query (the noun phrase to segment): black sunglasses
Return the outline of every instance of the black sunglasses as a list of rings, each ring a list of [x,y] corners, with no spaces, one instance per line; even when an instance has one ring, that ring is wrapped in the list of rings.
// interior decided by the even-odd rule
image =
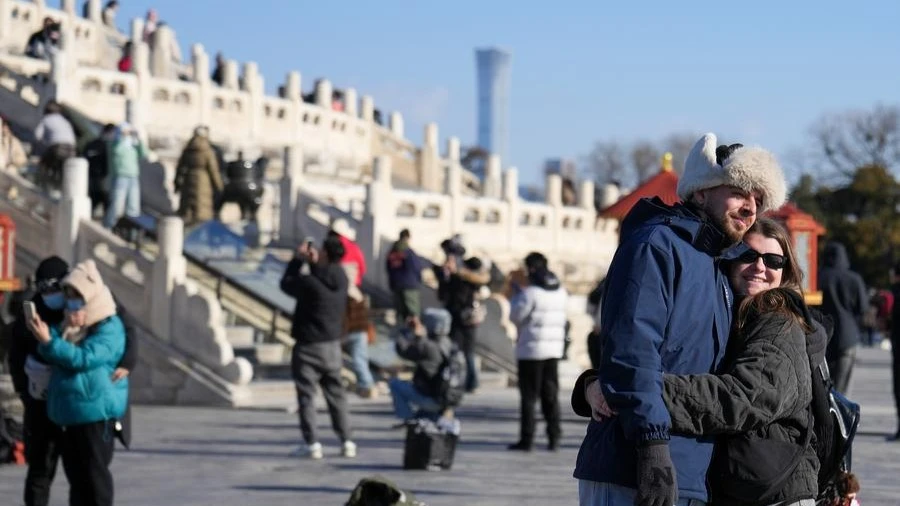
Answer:
[[[785,267],[787,263],[787,256],[770,253],[759,253],[757,250],[749,249],[737,258],[737,261],[746,264],[755,264],[761,256],[765,267],[775,270],[779,270]]]

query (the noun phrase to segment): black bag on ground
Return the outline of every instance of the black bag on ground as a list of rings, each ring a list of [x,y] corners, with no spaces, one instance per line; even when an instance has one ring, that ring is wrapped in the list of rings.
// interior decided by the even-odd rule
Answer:
[[[459,428],[455,420],[453,427],[441,426],[429,419],[420,418],[407,423],[407,432],[404,453],[404,469],[419,470],[443,470],[451,469],[458,440]]]

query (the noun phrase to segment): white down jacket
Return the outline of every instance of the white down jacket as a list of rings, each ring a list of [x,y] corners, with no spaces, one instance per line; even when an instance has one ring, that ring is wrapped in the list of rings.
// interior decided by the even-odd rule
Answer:
[[[529,277],[530,285],[518,291],[511,299],[510,320],[516,325],[518,332],[516,347],[516,355],[518,360],[535,360],[558,359],[563,356],[567,317],[566,312],[568,295],[553,272],[546,271],[542,273],[532,273]]]

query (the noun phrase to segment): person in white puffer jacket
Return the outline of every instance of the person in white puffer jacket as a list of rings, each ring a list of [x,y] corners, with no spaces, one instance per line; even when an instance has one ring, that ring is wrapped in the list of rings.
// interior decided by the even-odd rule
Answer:
[[[525,266],[528,273],[528,286],[513,285],[513,295],[510,301],[510,319],[517,327],[516,353],[518,364],[518,382],[520,394],[520,438],[518,442],[509,446],[510,450],[531,451],[536,423],[534,405],[539,397],[542,412],[547,425],[548,450],[557,451],[561,437],[558,374],[558,362],[564,353],[567,320],[566,313],[568,295],[556,275],[549,270],[546,256],[532,251],[525,259]]]

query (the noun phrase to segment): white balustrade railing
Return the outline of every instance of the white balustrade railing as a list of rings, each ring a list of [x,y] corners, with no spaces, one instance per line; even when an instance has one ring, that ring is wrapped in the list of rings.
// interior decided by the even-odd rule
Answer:
[[[170,27],[160,28],[154,51],[142,40],[143,21],[133,19],[130,37],[102,24],[98,18],[86,19],[77,15],[71,2],[63,9],[49,8],[44,1],[0,0],[0,62],[7,63],[23,53],[26,42],[48,16],[61,23],[63,30],[63,49],[58,56],[60,72],[56,75],[56,97],[99,121],[117,123],[127,119],[144,131],[153,144],[180,148],[198,125],[210,125],[213,140],[231,150],[246,149],[261,151],[297,146],[309,154],[326,153],[342,168],[338,175],[355,181],[371,170],[370,161],[376,156],[389,156],[393,160],[395,177],[407,183],[420,184],[432,191],[439,191],[443,163],[437,153],[437,125],[426,125],[426,143],[420,148],[405,138],[403,119],[399,113],[386,114],[384,126],[374,122],[375,106],[371,97],[363,96],[360,100],[352,88],[344,89],[343,111],[332,109],[332,84],[324,79],[316,82],[315,104],[302,101],[300,74],[295,71],[289,74],[278,97],[264,94],[264,79],[253,62],[245,63],[243,76],[237,76],[237,61],[225,61],[227,78],[221,87],[210,81],[209,57],[201,45],[193,45],[191,62],[185,68],[171,52],[176,36]],[[115,71],[124,42],[133,42],[133,72],[126,74]],[[481,184],[473,174],[464,171],[466,188],[478,188]],[[458,140],[452,139],[446,155],[447,159],[458,158]],[[49,73],[48,61],[34,60],[44,73]],[[97,0],[89,0],[94,11],[103,7]]]
[[[158,253],[155,258],[132,248],[120,238],[89,218],[90,202],[87,196],[87,162],[82,159],[70,159],[65,165],[62,198],[53,200],[27,180],[14,173],[0,171],[0,213],[8,214],[16,225],[16,245],[40,259],[55,253],[70,262],[93,258],[106,283],[126,310],[144,327],[152,331],[155,338],[165,342],[218,376],[231,387],[235,396],[245,396],[242,387],[252,379],[252,366],[243,358],[235,357],[233,348],[226,338],[221,306],[215,296],[186,279],[186,261],[183,256],[183,228],[179,218],[163,218],[158,227]]]

